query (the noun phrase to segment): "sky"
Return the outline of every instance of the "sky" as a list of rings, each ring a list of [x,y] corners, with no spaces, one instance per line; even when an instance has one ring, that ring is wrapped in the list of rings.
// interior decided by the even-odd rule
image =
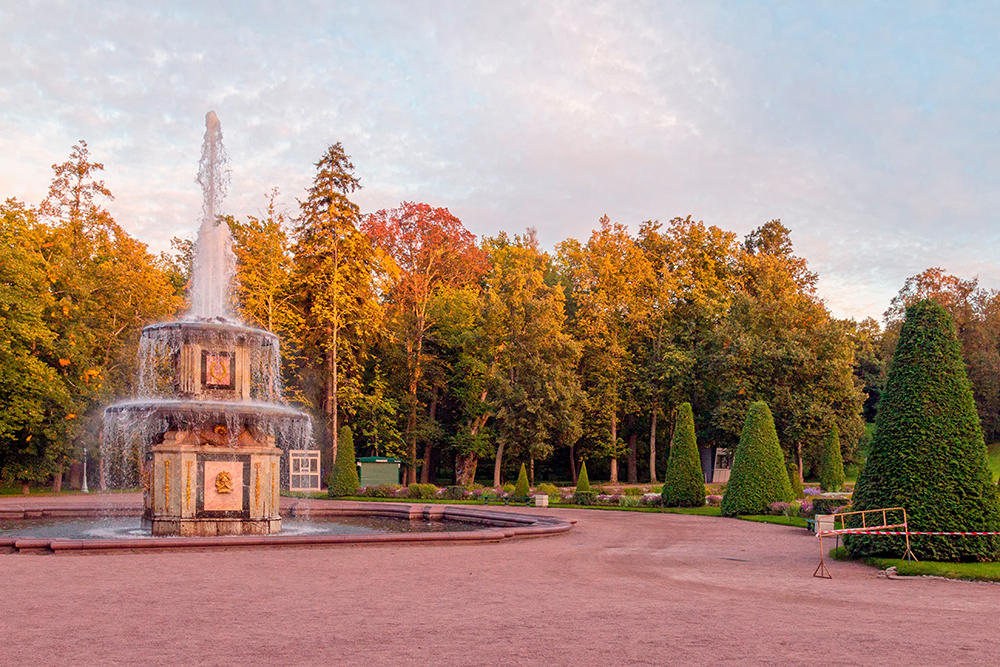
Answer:
[[[1000,200],[996,186],[1000,167],[1000,4],[970,2],[587,2],[583,1],[473,2],[116,2],[0,0],[0,195],[37,205],[47,193],[53,163],[65,162],[74,143],[84,138],[116,199],[105,204],[122,226],[156,253],[169,248],[170,237],[195,237],[202,197],[195,179],[207,110],[220,117],[233,175],[224,211],[240,217],[262,213],[271,188],[280,187],[282,206],[294,215],[325,148],[341,141],[364,187],[355,198],[365,213],[415,200],[447,207],[477,236],[535,228],[548,249],[565,238],[587,239],[603,214],[636,230],[643,220],[691,216],[741,235],[774,218],[791,228],[795,251],[820,275],[819,292],[835,317],[879,317],[908,277],[932,267],[1000,289]]]

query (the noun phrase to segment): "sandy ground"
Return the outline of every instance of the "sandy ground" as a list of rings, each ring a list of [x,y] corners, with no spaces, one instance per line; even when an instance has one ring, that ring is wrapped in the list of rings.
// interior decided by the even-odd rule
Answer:
[[[830,563],[833,581],[811,577],[819,558],[816,540],[801,529],[724,519],[675,515],[550,509],[579,521],[569,534],[500,544],[441,546],[375,546],[273,550],[65,556],[0,555],[0,664],[106,665],[110,664],[439,665],[1000,665],[1000,585],[929,579],[882,579],[874,569],[852,564]]]

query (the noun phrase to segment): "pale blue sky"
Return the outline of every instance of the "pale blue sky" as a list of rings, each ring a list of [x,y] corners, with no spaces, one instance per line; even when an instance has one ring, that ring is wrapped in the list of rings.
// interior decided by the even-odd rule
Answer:
[[[641,220],[690,215],[741,234],[774,217],[791,227],[796,248],[820,274],[820,291],[836,316],[879,316],[906,277],[934,265],[1000,288],[1000,201],[995,184],[1000,173],[999,5],[995,3],[425,2],[163,2],[30,2],[0,0],[0,194],[38,203],[46,192],[52,163],[65,160],[74,141],[86,138],[117,200],[108,206],[122,225],[157,251],[173,236],[193,236],[201,205],[195,180],[205,112],[217,110],[234,170],[226,211],[241,216],[261,211],[269,188],[279,186],[290,210],[312,177],[313,164],[330,142],[343,142],[365,187],[357,199],[366,212],[413,199],[448,207],[477,235],[535,227],[548,247],[566,237],[586,238],[602,214],[635,227]]]

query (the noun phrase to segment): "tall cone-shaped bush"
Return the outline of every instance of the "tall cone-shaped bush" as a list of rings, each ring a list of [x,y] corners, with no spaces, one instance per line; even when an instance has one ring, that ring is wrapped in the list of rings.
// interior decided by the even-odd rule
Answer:
[[[856,484],[852,504],[855,510],[878,509],[900,506],[906,508],[910,531],[989,532],[1000,530],[1000,502],[987,465],[987,452],[952,319],[941,306],[925,300],[908,307],[876,418],[876,428],[865,467]],[[910,536],[912,552],[921,560],[956,561],[995,561],[1000,543],[995,536]],[[851,556],[901,556],[904,550],[903,537],[853,535],[844,541]]]
[[[823,491],[833,492],[840,491],[844,488],[845,479],[838,430],[834,424],[825,440],[821,467],[820,484]]]
[[[750,406],[734,459],[730,477],[721,504],[721,513],[726,516],[765,514],[768,510],[768,505],[775,502],[791,502],[794,498],[782,451],[779,444],[772,415],[767,404],[761,400]]]
[[[530,487],[525,465],[522,463],[517,481],[515,486],[514,497],[520,498],[524,498],[528,497],[530,491]]]
[[[585,461],[581,462],[581,467],[578,479],[576,490],[577,493],[589,493],[591,489],[587,473]]]
[[[349,426],[344,425],[340,430],[336,460],[328,488],[328,495],[332,497],[350,496],[355,494],[359,485],[353,440],[353,434]]]
[[[662,495],[664,505],[670,507],[702,507],[705,503],[705,494],[704,477],[701,466],[696,440],[692,408],[690,403],[684,403],[679,408],[663,484]]]
[[[803,486],[800,477],[798,467],[796,464],[791,464],[788,468],[788,474],[794,498],[800,499],[805,497]]]

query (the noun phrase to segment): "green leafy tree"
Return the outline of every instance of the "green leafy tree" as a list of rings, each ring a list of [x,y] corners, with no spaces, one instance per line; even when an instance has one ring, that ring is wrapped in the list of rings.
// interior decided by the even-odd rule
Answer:
[[[876,420],[876,428],[869,456],[853,493],[853,509],[866,510],[902,506],[907,510],[910,531],[947,531],[992,532],[1000,530],[1000,504],[987,464],[987,454],[952,319],[940,305],[926,299],[907,308]],[[932,536],[910,536],[911,549],[919,559],[945,561],[987,561],[997,559],[999,543],[995,536],[968,536],[953,540]],[[902,539],[859,535],[845,541],[852,556],[899,555],[903,552]]]
[[[711,381],[718,390],[718,407],[713,411],[711,435],[724,444],[734,442],[751,401],[767,401],[788,460],[796,462],[803,471],[808,465],[818,470],[822,457],[822,444],[831,427],[836,425],[842,437],[853,447],[863,430],[861,414],[864,398],[854,372],[854,347],[848,336],[848,325],[832,318],[815,292],[816,275],[808,270],[805,260],[792,254],[788,230],[778,221],[771,221],[748,235],[741,258],[742,288],[734,297],[728,312],[712,335]]]
[[[334,469],[328,484],[328,496],[335,497],[353,496],[356,492],[359,484],[352,429],[345,424],[341,429],[338,440],[339,444]]]
[[[831,429],[824,443],[824,454],[820,471],[820,483],[823,491],[841,491],[844,487],[845,478],[838,431],[835,424]]]
[[[771,413],[766,402],[758,401],[750,406],[734,459],[730,477],[721,504],[723,516],[754,515],[766,513],[770,504],[776,502],[791,502],[794,498]]]
[[[582,412],[586,399],[576,374],[576,366],[580,353],[579,346],[565,330],[564,295],[559,286],[545,282],[550,259],[540,248],[534,232],[530,230],[525,236],[501,234],[484,242],[490,261],[490,268],[484,279],[484,325],[489,348],[492,352],[489,403],[495,416],[496,449],[494,471],[494,485],[499,486],[504,454],[529,458],[533,469],[534,461],[548,459],[556,445],[571,446],[580,437]]]
[[[679,408],[669,457],[665,473],[662,494],[664,505],[671,507],[702,507],[705,503],[704,476],[701,467],[695,432],[692,407],[690,403],[683,403]]]
[[[522,462],[514,491],[514,497],[521,498],[527,498],[530,492],[530,486],[525,465]]]

